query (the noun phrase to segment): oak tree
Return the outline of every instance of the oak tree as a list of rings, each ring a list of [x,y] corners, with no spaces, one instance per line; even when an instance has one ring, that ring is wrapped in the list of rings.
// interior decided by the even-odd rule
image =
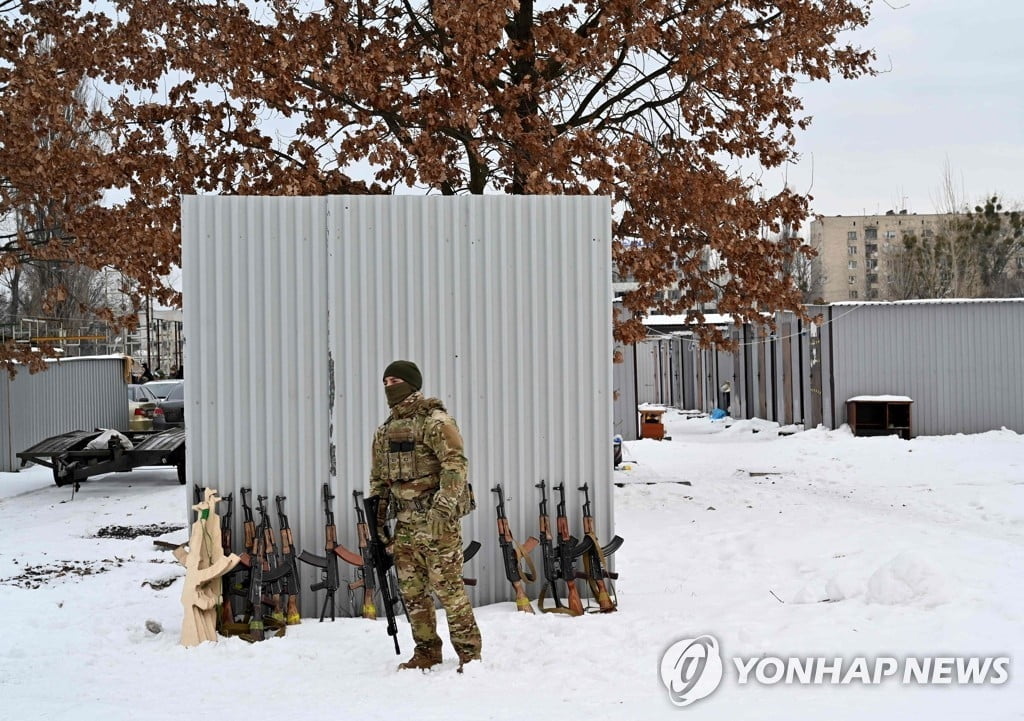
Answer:
[[[111,149],[94,160],[99,170],[88,186],[121,188],[128,200],[75,221],[72,236],[97,252],[118,242],[151,251],[141,264],[123,268],[147,287],[178,258],[178,197],[181,193],[266,194],[386,193],[415,189],[429,193],[602,194],[613,200],[613,253],[619,272],[640,284],[624,301],[631,312],[686,313],[710,303],[747,321],[760,321],[762,311],[799,308],[800,293],[784,273],[799,241],[767,239],[785,225],[797,227],[807,214],[807,196],[760,186],[761,172],[794,160],[797,133],[808,125],[796,83],[871,74],[872,52],[846,44],[839,36],[868,22],[870,0],[594,0],[582,2],[519,0],[327,0],[323,3],[292,0],[117,0],[109,17],[83,12],[70,0],[47,2],[55,35],[77,48],[89,36],[104,53],[90,55],[86,72],[108,90],[105,126]],[[616,336],[629,342],[643,336],[642,324],[631,316],[619,320]],[[102,262],[121,260],[112,250]]]

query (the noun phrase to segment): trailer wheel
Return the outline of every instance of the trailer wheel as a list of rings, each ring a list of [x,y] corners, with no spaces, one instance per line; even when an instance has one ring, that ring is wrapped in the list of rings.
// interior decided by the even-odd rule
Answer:
[[[185,461],[183,460],[176,465],[176,467],[179,484],[184,485],[187,483],[186,476],[186,470]]]
[[[52,472],[55,484],[59,487],[69,484],[73,482],[73,472],[78,463],[74,462],[67,462],[60,458],[55,458]]]

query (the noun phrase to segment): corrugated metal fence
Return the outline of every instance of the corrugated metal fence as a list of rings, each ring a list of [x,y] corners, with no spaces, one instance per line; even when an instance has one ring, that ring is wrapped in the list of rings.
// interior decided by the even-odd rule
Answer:
[[[685,395],[682,405],[707,411],[726,406],[734,418],[763,418],[785,424],[802,423],[808,428],[823,424],[834,429],[846,422],[846,399],[860,395],[898,395],[912,397],[914,435],[935,435],[978,432],[1005,427],[1024,433],[1024,299],[998,300],[910,301],[891,303],[846,303],[807,307],[811,316],[820,316],[818,322],[806,323],[790,313],[777,314],[775,334],[750,325],[734,326],[728,332],[740,344],[734,353],[696,347],[684,338],[677,340],[683,352],[683,366],[693,368],[695,391],[692,404]],[[721,388],[726,381],[732,385],[728,399]],[[662,376],[653,382],[669,382]]]
[[[84,357],[48,362],[48,371],[32,374],[23,369],[12,379],[5,373],[0,376],[0,472],[16,472],[21,464],[15,454],[51,436],[75,430],[91,430],[95,428],[114,428],[126,431],[128,422],[127,399],[123,359],[119,357]]]
[[[298,546],[320,554],[324,544],[321,485],[331,482],[340,543],[356,547],[352,491],[367,489],[372,432],[388,416],[380,378],[385,364],[400,357],[416,361],[424,374],[424,393],[441,398],[458,422],[465,438],[479,509],[463,522],[465,540],[478,539],[485,547],[466,569],[480,581],[470,594],[478,605],[511,598],[494,533],[494,484],[502,482],[514,534],[521,539],[537,532],[537,482],[566,483],[570,519],[578,531],[581,482],[590,483],[600,537],[611,536],[612,381],[610,208],[608,199],[591,197],[335,197],[319,198],[185,197],[183,205],[183,254],[188,470],[191,481],[232,493],[249,486],[255,496],[283,494]],[[304,616],[317,613],[316,599],[306,592],[302,604]],[[304,587],[313,579],[310,568],[302,568]]]

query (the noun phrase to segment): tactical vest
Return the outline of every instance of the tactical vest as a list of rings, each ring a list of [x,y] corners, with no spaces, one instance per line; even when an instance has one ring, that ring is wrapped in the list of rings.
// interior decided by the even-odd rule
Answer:
[[[434,452],[423,442],[428,419],[444,422],[450,418],[443,409],[435,408],[428,414],[418,414],[403,418],[391,418],[386,421],[385,440],[386,470],[392,498],[396,501],[395,505],[402,509],[415,508],[425,511],[429,506],[434,494],[440,487],[441,464]],[[476,505],[471,489],[467,483],[459,490],[456,506],[457,517],[461,517],[475,509]]]

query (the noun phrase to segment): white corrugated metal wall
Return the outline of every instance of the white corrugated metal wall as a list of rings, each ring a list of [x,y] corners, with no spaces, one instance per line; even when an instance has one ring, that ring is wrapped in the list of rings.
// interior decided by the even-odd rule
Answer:
[[[537,481],[566,482],[571,523],[579,527],[579,483],[590,482],[600,536],[611,535],[611,298],[610,205],[604,197],[335,197],[323,198],[185,198],[183,205],[183,258],[190,479],[231,493],[246,485],[270,497],[282,492],[299,547],[320,553],[324,543],[320,485],[330,479],[340,542],[355,547],[352,490],[366,490],[372,430],[388,416],[380,380],[384,365],[398,357],[417,361],[424,374],[424,392],[442,399],[462,427],[479,508],[464,524],[465,539],[480,539],[485,548],[466,570],[481,581],[471,593],[477,605],[511,598],[501,567],[494,529],[494,483],[502,482],[513,532],[520,539],[536,532]],[[302,612],[311,616],[319,609],[307,591]],[[304,587],[315,578],[303,567]]]
[[[95,428],[114,428],[125,431],[128,425],[127,392],[124,376],[124,363],[122,357],[85,357],[47,362],[48,371],[32,374],[23,368],[12,380],[6,373],[0,379],[0,472],[16,472],[21,464],[15,454],[49,437],[74,430],[91,430]]]
[[[976,300],[916,301],[889,303],[844,303],[806,308],[812,317],[821,314],[820,323],[798,321],[789,314],[779,314],[779,334],[775,342],[751,326],[733,327],[730,332],[742,344],[734,377],[729,355],[713,350],[692,349],[690,354],[705,395],[703,410],[711,410],[720,399],[719,384],[734,379],[733,414],[736,418],[762,417],[788,423],[786,404],[792,404],[792,421],[813,429],[818,423],[834,428],[846,422],[845,400],[856,395],[898,394],[913,397],[914,435],[933,435],[980,432],[1005,426],[1021,433],[1024,422],[1024,299]],[[784,340],[789,338],[791,359],[786,363]],[[793,380],[787,397],[785,378],[787,372]],[[763,362],[759,350],[765,348]]]
[[[836,425],[846,422],[845,399],[859,395],[897,394],[913,397],[913,431],[916,436],[982,432],[1003,426],[1024,433],[1024,299],[1003,300],[925,301],[894,303],[844,303],[831,306],[831,331]]]

